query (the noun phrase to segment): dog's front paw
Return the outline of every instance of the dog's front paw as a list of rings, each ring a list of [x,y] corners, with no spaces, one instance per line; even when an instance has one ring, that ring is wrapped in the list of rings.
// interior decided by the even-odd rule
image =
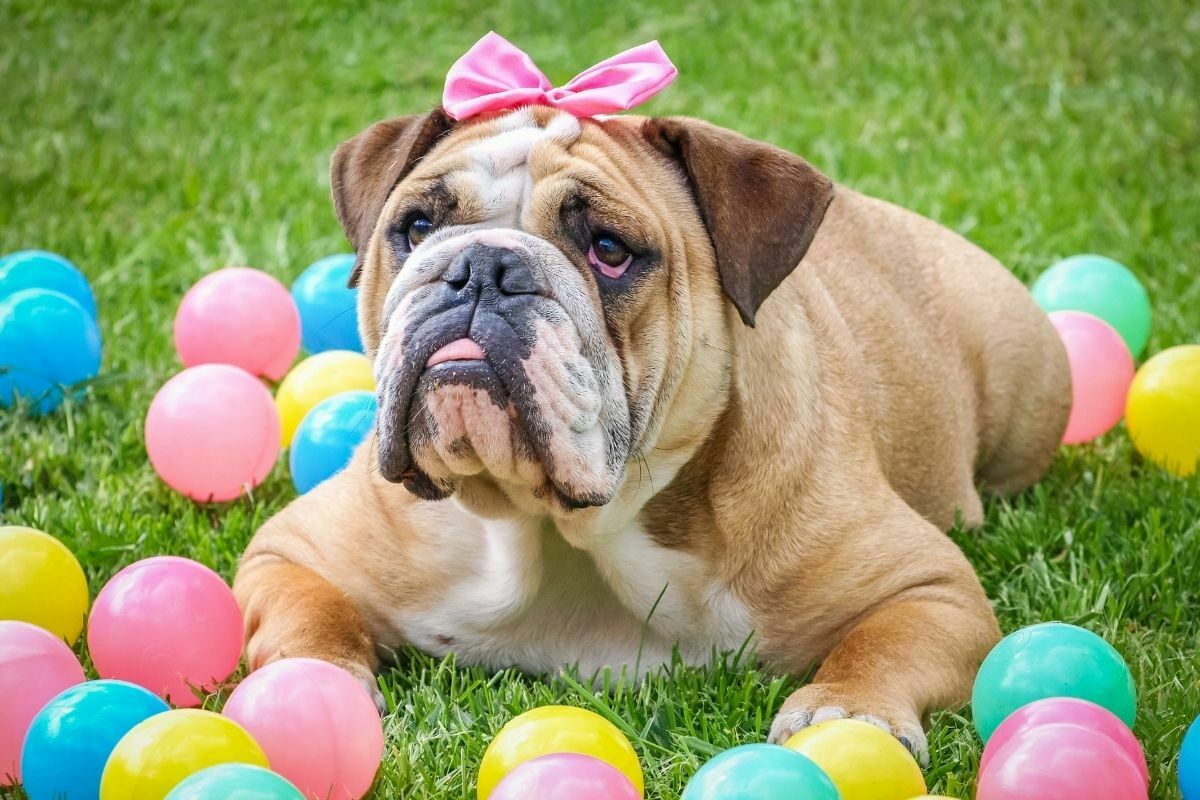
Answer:
[[[831,684],[810,684],[792,694],[775,717],[769,738],[772,743],[782,744],[794,734],[806,728],[829,720],[850,718],[873,724],[896,737],[923,766],[928,764],[928,741],[917,714],[911,710],[900,709],[895,702],[879,696],[850,690]]]

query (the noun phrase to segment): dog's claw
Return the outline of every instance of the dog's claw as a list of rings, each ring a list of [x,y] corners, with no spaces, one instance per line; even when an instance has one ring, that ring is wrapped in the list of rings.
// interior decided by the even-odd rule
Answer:
[[[894,715],[865,712],[852,713],[846,708],[872,708],[870,703],[850,702],[835,704],[828,702],[831,692],[825,687],[814,687],[810,692],[806,686],[789,698],[773,722],[769,737],[771,743],[782,744],[796,733],[810,726],[837,719],[854,719],[874,725],[894,736],[923,766],[928,764],[929,758],[927,737],[918,722],[905,719],[900,715]],[[818,697],[826,701],[822,704],[815,706]]]

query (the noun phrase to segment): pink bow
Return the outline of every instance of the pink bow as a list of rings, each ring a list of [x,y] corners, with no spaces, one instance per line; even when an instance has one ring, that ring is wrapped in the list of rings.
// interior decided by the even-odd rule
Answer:
[[[671,83],[677,75],[677,70],[656,40],[625,51],[586,70],[561,87],[555,88],[527,54],[493,31],[481,39],[450,68],[444,90],[443,107],[450,117],[460,120],[484,113],[507,110],[529,104],[548,105],[581,118],[627,110],[648,100]]]

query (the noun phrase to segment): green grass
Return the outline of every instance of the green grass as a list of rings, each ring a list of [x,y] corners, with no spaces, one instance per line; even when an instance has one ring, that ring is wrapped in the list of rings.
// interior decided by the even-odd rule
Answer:
[[[381,117],[425,109],[438,101],[446,68],[477,37],[493,27],[530,51],[556,81],[622,48],[659,37],[683,75],[650,111],[699,115],[803,153],[836,179],[927,214],[982,244],[1028,281],[1057,257],[1081,251],[1103,252],[1131,266],[1147,284],[1157,314],[1149,352],[1200,339],[1200,8],[1188,0],[996,3],[875,1],[675,3],[664,0],[355,3],[353,9],[314,2],[38,2],[0,1],[0,252],[33,246],[57,250],[83,265],[98,293],[106,344],[104,372],[86,400],[40,420],[0,411],[0,480],[5,485],[2,520],[51,530],[76,550],[96,591],[119,567],[144,556],[173,552],[199,559],[229,576],[250,533],[294,496],[283,466],[251,497],[224,507],[197,507],[172,494],[153,476],[142,447],[142,418],[155,388],[178,368],[170,340],[172,314],[186,287],[223,265],[250,264],[290,281],[309,261],[346,247],[328,201],[327,161],[333,145]],[[1179,481],[1141,463],[1120,428],[1096,446],[1065,450],[1041,486],[1009,502],[990,502],[983,532],[953,534],[977,567],[1006,629],[1053,618],[1083,624],[1107,637],[1128,658],[1142,693],[1136,729],[1147,749],[1157,798],[1177,798],[1173,765],[1184,728],[1200,710],[1200,480]],[[705,671],[677,667],[637,688],[595,695],[569,679],[486,674],[411,654],[382,680],[393,708],[377,798],[471,798],[473,773],[490,736],[512,715],[539,703],[564,702],[594,707],[626,729],[643,759],[650,798],[675,798],[697,766],[718,749],[760,739],[790,686],[737,659]],[[953,797],[970,798],[980,748],[963,709],[934,719],[930,788]]]

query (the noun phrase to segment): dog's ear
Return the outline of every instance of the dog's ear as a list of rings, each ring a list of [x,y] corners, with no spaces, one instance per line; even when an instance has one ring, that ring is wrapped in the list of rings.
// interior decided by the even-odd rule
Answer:
[[[647,119],[642,126],[642,135],[658,150],[680,163],[691,185],[699,211],[713,242],[721,284],[747,325],[752,326],[759,306],[799,263],[809,247],[833,197],[833,183],[802,158],[769,144],[755,141],[734,132],[697,120],[682,118]]]
[[[377,123],[338,147],[331,159],[331,184],[335,211],[346,235],[359,257],[350,279],[351,286],[356,285],[361,269],[361,261],[365,248],[385,203],[393,188],[455,123],[439,108],[426,114],[395,118]]]

